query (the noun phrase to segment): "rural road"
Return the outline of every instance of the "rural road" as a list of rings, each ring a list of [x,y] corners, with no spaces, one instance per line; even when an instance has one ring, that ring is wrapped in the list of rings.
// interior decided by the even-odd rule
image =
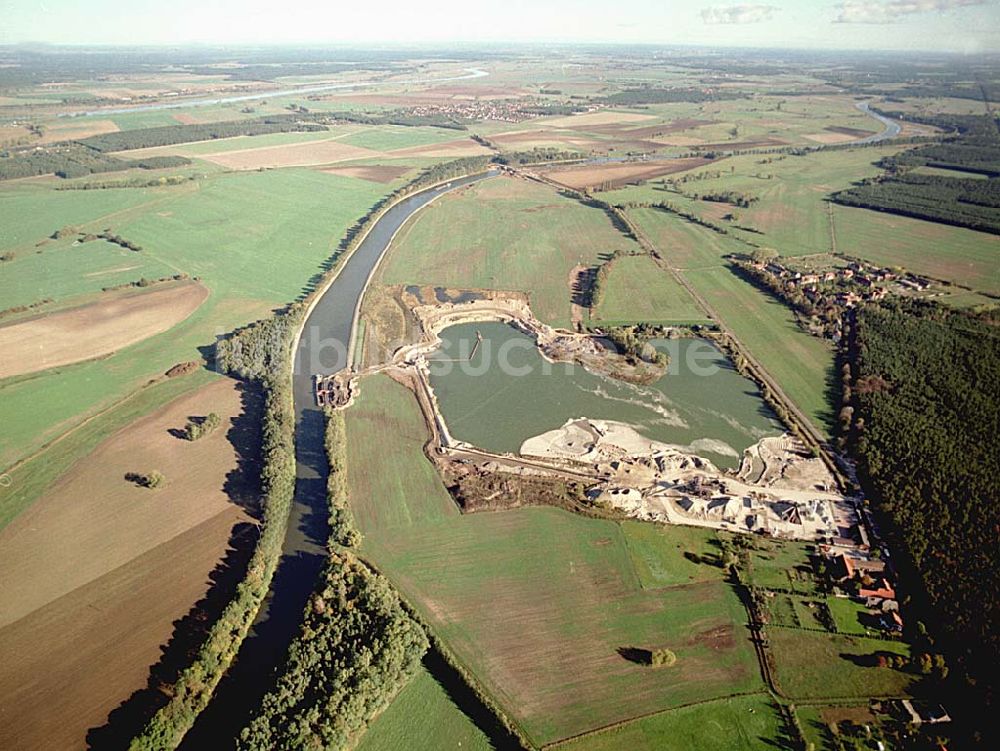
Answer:
[[[341,264],[339,272],[308,314],[294,355],[293,390],[295,416],[296,488],[281,559],[271,584],[271,590],[234,663],[217,688],[210,703],[184,738],[180,749],[230,749],[263,695],[273,684],[272,672],[283,663],[290,641],[297,635],[303,609],[327,558],[326,545],[329,533],[326,485],[328,466],[324,445],[325,421],[323,411],[314,403],[313,374],[334,374],[348,365],[347,349],[355,323],[355,312],[367,282],[398,229],[420,209],[443,194],[487,177],[489,173],[459,178],[412,195],[395,204],[372,225],[362,241]]]
[[[266,91],[258,93],[157,103],[124,107],[62,113],[58,117],[75,117],[102,116],[147,111],[162,110],[215,105],[264,99],[287,96],[294,96],[342,89],[367,88],[382,85],[407,85],[465,80],[488,76],[489,72],[476,68],[465,69],[465,75],[436,78],[421,78],[404,80],[386,79],[334,84],[325,84]]]

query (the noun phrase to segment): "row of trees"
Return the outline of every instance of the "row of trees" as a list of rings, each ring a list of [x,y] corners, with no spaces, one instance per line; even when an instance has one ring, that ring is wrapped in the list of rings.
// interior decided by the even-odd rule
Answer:
[[[265,392],[261,479],[263,512],[258,541],[242,581],[237,586],[235,595],[210,630],[191,663],[168,690],[169,700],[149,721],[141,733],[132,740],[129,751],[157,751],[176,748],[199,714],[207,705],[217,684],[235,657],[267,593],[282,550],[295,486],[294,415],[289,381],[291,339],[303,312],[303,306],[293,306],[274,317],[239,330],[217,343],[216,361],[222,369],[258,384]]]
[[[429,644],[421,627],[406,612],[387,579],[369,570],[356,556],[352,548],[360,542],[347,502],[345,434],[342,412],[329,413],[325,439],[330,466],[328,493],[331,526],[330,557],[319,585],[307,605],[300,633],[290,647],[284,670],[241,735],[237,747],[246,751],[268,751],[275,749],[325,748],[331,751],[348,748],[353,739],[414,675]]]

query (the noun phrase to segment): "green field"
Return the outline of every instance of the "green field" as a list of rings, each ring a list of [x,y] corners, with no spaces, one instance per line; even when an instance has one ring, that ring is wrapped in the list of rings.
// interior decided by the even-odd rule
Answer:
[[[668,271],[657,266],[653,259],[646,255],[621,257],[613,261],[603,292],[603,298],[592,316],[592,321],[610,325],[642,322],[658,324],[706,323],[710,321],[692,297]]]
[[[1000,294],[1000,236],[866,209],[837,206],[834,211],[839,251],[881,265],[903,267],[913,272],[967,286],[977,291]]]
[[[617,250],[638,252],[638,246],[615,229],[603,211],[585,207],[543,185],[507,178],[494,178],[446,195],[425,209],[399,233],[380,275],[387,284],[432,284],[462,288],[484,288],[528,291],[533,311],[539,319],[556,326],[570,327],[570,273],[577,264],[594,265]]]
[[[889,668],[880,668],[857,663],[877,653],[909,655],[909,647],[901,642],[811,631],[793,628],[769,627],[767,634],[777,668],[776,679],[784,694],[794,700],[817,699],[832,699],[875,696],[894,696],[908,694],[915,681],[914,675]]]
[[[493,747],[488,738],[452,701],[445,690],[426,669],[422,668],[409,684],[405,686],[386,709],[374,719],[354,747],[355,751],[396,751],[404,748],[410,751],[435,751],[446,749],[461,749],[465,751],[487,751]]]
[[[792,314],[783,304],[763,293],[724,267],[684,271],[686,278],[709,303],[753,355],[760,361],[789,397],[810,419],[820,432],[828,432],[832,428],[833,416],[826,394],[828,379],[833,378],[833,352],[828,342],[812,336],[798,327]]]
[[[786,541],[769,541],[765,543],[758,542],[756,547],[750,551],[750,567],[749,574],[752,585],[769,589],[782,589],[789,590],[801,595],[812,596],[819,594],[820,590],[809,559],[811,553],[814,553],[814,546],[810,543]]]
[[[635,521],[623,521],[621,527],[630,557],[641,586],[646,589],[652,589],[706,581],[722,581],[727,573],[720,567],[693,562],[684,553],[691,553],[712,560],[718,559],[720,549],[717,533],[713,530],[695,527],[667,526]]]
[[[685,220],[673,214],[655,209],[636,209],[628,212],[671,267],[682,269],[690,269],[719,266],[726,255],[747,253],[752,249],[740,241]]]
[[[831,237],[827,196],[863,178],[877,175],[881,171],[873,164],[882,157],[900,149],[883,147],[810,153],[802,156],[782,155],[748,155],[731,157],[692,171],[691,176],[706,175],[707,179],[691,179],[677,186],[684,195],[664,191],[651,184],[617,191],[601,196],[613,202],[623,200],[663,201],[729,229],[733,237],[776,249],[782,256],[796,256],[830,251]],[[695,200],[686,196],[726,191],[734,191],[756,199],[747,209],[718,202]],[[722,217],[731,213],[737,218],[727,222]],[[758,232],[748,232],[737,227],[750,227]],[[743,253],[753,250],[744,246]]]
[[[46,228],[35,227],[28,239],[73,222],[86,230],[109,228],[145,248],[133,253],[98,241],[73,248],[67,240],[45,245],[43,253],[17,258],[0,268],[0,289],[13,291],[15,299],[31,302],[40,294],[57,297],[90,293],[104,285],[181,272],[201,278],[211,296],[194,314],[168,332],[144,340],[103,359],[72,365],[0,383],[0,421],[6,427],[0,441],[0,467],[5,467],[56,437],[87,415],[106,408],[177,362],[199,359],[218,334],[267,314],[272,308],[300,296],[307,281],[321,269],[347,228],[392,187],[306,170],[219,174],[203,181],[167,188],[61,192],[26,186],[24,193],[5,185],[5,191],[33,223],[35,214],[47,215]],[[138,268],[111,272],[131,265]]]
[[[323,131],[287,132],[206,140],[161,147],[165,151],[195,157],[200,155],[252,149],[328,140],[339,140],[360,130],[361,126],[345,126],[335,126]]]
[[[118,213],[134,207],[153,207],[156,203],[164,201],[183,190],[192,190],[192,185],[168,188],[105,190],[53,190],[54,186],[60,184],[55,180],[43,182],[0,183],[0,252],[15,251],[19,259],[37,251],[36,244],[44,240],[61,227],[89,223],[113,222]],[[0,266],[0,284],[10,284],[9,279],[17,261]],[[105,179],[111,176],[90,177],[86,179]],[[4,288],[4,301],[9,290]]]
[[[827,603],[833,616],[838,632],[848,634],[866,634],[866,629],[861,619],[869,611],[861,604],[853,599],[832,597],[827,599]]]
[[[120,402],[98,418],[85,422],[40,454],[9,472],[11,486],[0,488],[0,529],[7,525],[12,519],[38,497],[46,488],[77,461],[84,457],[102,441],[118,430],[167,403],[182,394],[206,384],[215,376],[207,371],[199,371],[189,376],[165,380],[139,391],[133,396]],[[0,389],[0,399],[6,392]]]
[[[747,635],[743,606],[714,566],[693,574],[682,552],[689,546],[707,553],[710,543],[701,535],[637,535],[613,522],[584,518],[551,508],[523,508],[497,513],[457,515],[441,482],[417,468],[425,435],[417,403],[403,388],[381,375],[364,380],[357,403],[347,412],[348,462],[352,507],[364,536],[363,552],[387,575],[454,653],[536,743],[547,743],[664,708],[760,689],[759,670]],[[632,662],[620,650],[668,647],[678,655],[677,665],[655,670]],[[645,562],[642,580],[631,562],[636,554]],[[681,578],[686,584],[668,586]]]
[[[617,751],[621,749],[662,749],[666,751],[750,751],[771,745],[781,736],[781,718],[774,704],[766,695],[758,694],[718,700],[683,708],[666,711],[607,730],[588,735],[554,747],[560,751]]]

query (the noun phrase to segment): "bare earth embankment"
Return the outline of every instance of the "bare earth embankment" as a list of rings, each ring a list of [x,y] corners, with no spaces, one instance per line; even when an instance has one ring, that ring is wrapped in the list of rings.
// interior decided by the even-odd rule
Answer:
[[[243,452],[256,445],[255,431],[233,425],[244,409],[244,397],[234,381],[220,380],[180,398],[111,437],[67,473],[43,497],[0,532],[0,730],[0,749],[85,749],[87,730],[104,724],[109,713],[135,691],[145,687],[150,666],[158,661],[175,625],[209,589],[208,576],[227,552],[233,527],[250,519],[234,499],[253,497],[256,483],[239,472],[241,453],[231,442],[237,434]],[[193,444],[170,433],[191,418],[215,411],[223,419],[220,428]],[[124,480],[126,473],[159,470],[167,477],[165,486],[150,491]]]
[[[208,297],[208,290],[198,283],[188,282],[143,293],[125,296],[35,318],[0,328],[0,378],[15,376],[103,356],[168,330],[191,315]]]

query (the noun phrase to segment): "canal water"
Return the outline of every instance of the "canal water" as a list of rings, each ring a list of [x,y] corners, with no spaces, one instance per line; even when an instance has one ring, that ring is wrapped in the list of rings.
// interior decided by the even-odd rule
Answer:
[[[275,672],[283,664],[289,644],[298,631],[303,609],[327,558],[325,544],[329,535],[326,493],[327,467],[324,445],[324,416],[313,400],[313,374],[331,374],[345,367],[355,310],[368,279],[396,231],[415,212],[443,193],[484,178],[484,174],[454,180],[448,184],[410,196],[391,208],[379,219],[342,267],[339,274],[308,315],[294,359],[293,390],[296,419],[296,447],[297,475],[295,495],[282,555],[267,598],[234,663],[213,695],[212,701],[183,740],[181,748],[194,751],[230,749],[266,691],[273,685]]]

